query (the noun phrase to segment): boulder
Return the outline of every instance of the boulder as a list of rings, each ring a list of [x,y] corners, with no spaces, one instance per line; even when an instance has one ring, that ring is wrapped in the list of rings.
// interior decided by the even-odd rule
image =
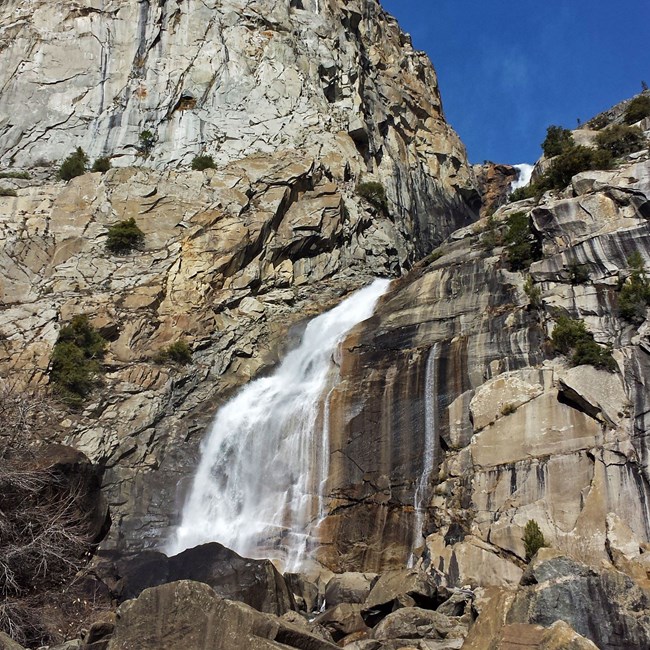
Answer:
[[[386,572],[377,580],[364,604],[363,611],[364,620],[372,626],[387,614],[400,608],[417,606],[431,609],[435,609],[445,599],[438,597],[438,589],[432,578],[423,571],[412,569],[405,569]]]
[[[282,615],[281,619],[293,625],[304,629],[314,636],[332,643],[334,642],[332,635],[328,629],[303,615],[294,611],[289,611]]]
[[[244,602],[262,612],[280,615],[295,608],[294,600],[283,577],[269,560],[254,560],[245,558],[217,543],[210,543],[190,549],[171,557],[159,552],[147,551],[130,558],[119,559],[115,564],[118,580],[115,585],[114,594],[119,601],[135,598],[146,588],[180,580],[191,580],[208,584],[222,597]]]
[[[436,612],[449,616],[461,616],[467,613],[471,614],[472,610],[472,605],[474,598],[474,594],[471,590],[465,589],[458,589],[443,603],[437,608]]]
[[[650,648],[650,593],[637,585],[629,577],[610,566],[604,566],[598,570],[564,556],[539,552],[522,577],[522,587],[516,595],[507,615],[507,623],[533,624],[548,627],[558,621],[564,621],[578,633],[594,642],[602,650],[610,650],[623,647]]]
[[[558,621],[547,628],[534,625],[508,625],[503,630],[501,647],[505,650],[507,648],[535,648],[541,650],[598,650],[596,645],[589,640],[579,634],[563,621]]]
[[[436,611],[427,610],[415,607],[399,609],[385,617],[374,629],[372,635],[375,640],[406,639],[443,639],[449,637],[462,638],[466,635],[467,629],[459,625],[458,621]]]
[[[354,604],[342,603],[325,611],[314,619],[313,623],[323,626],[331,633],[333,638],[337,641],[345,636],[359,632],[368,632],[368,627],[362,616],[362,605],[358,604]]]
[[[319,611],[323,602],[323,598],[317,584],[311,580],[306,575],[295,573],[285,573],[283,576],[289,589],[293,595],[298,609],[307,612]]]
[[[118,610],[115,631],[107,650],[177,650],[181,648],[185,650],[286,650],[290,648],[301,650],[334,650],[337,646],[311,634],[301,626],[294,625],[275,616],[261,613],[243,603],[230,601],[217,595],[214,590],[205,584],[191,581],[179,581],[144,590],[137,598],[123,603]]]
[[[325,592],[326,607],[333,607],[342,603],[363,603],[369,595],[372,588],[378,578],[377,574],[370,573],[349,572],[336,575],[328,582]]]

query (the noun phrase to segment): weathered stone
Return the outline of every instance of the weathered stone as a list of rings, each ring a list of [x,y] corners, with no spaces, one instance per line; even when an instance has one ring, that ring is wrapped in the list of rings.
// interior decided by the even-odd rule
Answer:
[[[339,604],[346,603],[364,603],[378,577],[377,574],[367,574],[355,572],[349,572],[340,575],[336,575],[328,582],[325,593],[326,603],[327,607],[333,607]]]
[[[445,599],[438,596],[438,589],[435,583],[425,572],[413,569],[390,571],[382,574],[374,585],[363,606],[363,616],[366,623],[372,627],[389,613],[403,607],[412,607],[416,606],[433,609]]]
[[[333,638],[337,641],[345,636],[359,632],[368,632],[368,627],[362,616],[363,605],[355,604],[342,603],[328,609],[313,620],[315,624],[323,626],[332,633]]]
[[[7,635],[3,632],[0,631],[0,650],[24,650],[23,646],[15,642]]]
[[[580,634],[594,642],[598,647],[607,650],[620,647],[624,644],[630,647],[646,647],[650,642],[650,593],[639,588],[629,577],[612,568],[602,567],[599,572],[566,557],[553,557],[546,559],[543,555],[532,562],[521,582],[531,585],[521,590],[515,598],[507,617],[508,623],[526,623],[549,626],[558,621],[564,621]]]
[[[289,648],[304,650],[334,650],[337,646],[311,635],[302,628],[270,615],[261,613],[244,604],[223,599],[205,584],[188,581],[180,581],[144,590],[137,599],[128,601],[119,608],[115,632],[109,643],[108,650],[125,650],[136,647],[142,650],[173,650],[181,647],[190,650],[278,650]]]
[[[386,616],[373,630],[373,638],[379,640],[402,639],[421,639],[428,638],[437,639],[451,637],[464,637],[466,630],[459,626],[457,621],[453,621],[447,616],[436,611],[427,610],[415,607],[410,607],[398,610]]]
[[[560,374],[559,378],[561,395],[566,400],[580,408],[593,417],[602,421],[613,427],[617,425],[629,410],[629,406],[620,375],[615,374],[589,366],[581,366],[576,368],[572,368]]]
[[[115,565],[118,580],[113,590],[116,597],[121,601],[137,597],[144,589],[181,580],[190,580],[205,583],[211,587],[222,597],[244,602],[259,611],[279,615],[296,608],[292,596],[283,578],[270,561],[246,559],[217,543],[210,543],[187,550],[177,555],[169,557],[159,552],[144,552],[133,557],[118,560]]]
[[[472,165],[477,179],[478,188],[481,195],[481,203],[482,205],[480,213],[481,217],[489,216],[494,213],[497,208],[506,203],[508,196],[511,192],[512,183],[517,180],[518,170],[513,166],[487,162],[482,165]]]
[[[526,373],[516,372],[512,373],[505,373],[485,383],[477,390],[470,403],[470,410],[471,418],[475,431],[480,431],[490,424],[494,423],[498,418],[507,416],[519,407],[542,394],[544,390],[544,381],[541,373],[536,377],[536,373],[530,372]]]
[[[485,543],[473,536],[468,536],[462,541],[452,544],[446,544],[444,536],[437,534],[427,538],[427,552],[422,564],[435,580],[443,586],[454,588],[484,586],[504,586],[518,584],[522,574],[522,569],[514,563],[499,556],[495,547]]]
[[[306,575],[293,573],[284,573],[284,578],[288,587],[296,600],[301,601],[304,606],[304,611],[309,612],[319,611],[323,602],[323,597],[317,584],[309,579]]]
[[[308,631],[310,634],[328,642],[334,643],[332,635],[326,627],[310,620],[300,613],[293,611],[288,611],[281,616],[282,620],[286,621],[297,627],[301,627]]]

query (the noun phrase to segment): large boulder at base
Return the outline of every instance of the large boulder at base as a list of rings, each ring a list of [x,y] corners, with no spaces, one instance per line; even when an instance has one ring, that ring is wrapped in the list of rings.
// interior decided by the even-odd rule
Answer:
[[[390,614],[379,623],[375,628],[372,635],[375,640],[405,639],[431,639],[464,638],[467,633],[467,626],[463,626],[458,619],[454,619],[434,611],[413,607],[411,608],[404,608]]]
[[[448,596],[446,589],[444,596],[438,594],[438,589],[431,577],[424,572],[414,569],[405,569],[386,572],[377,580],[364,604],[362,614],[367,624],[372,627],[389,613],[403,607],[421,607],[429,609],[436,609]]]
[[[476,603],[481,614],[471,628],[463,646],[463,650],[512,650],[516,648],[532,648],[548,650],[598,650],[596,646],[589,640],[579,634],[564,621],[557,621],[547,628],[540,625],[522,624],[506,624],[508,613],[517,593],[514,589],[491,587],[486,589]]]
[[[524,585],[518,592],[507,615],[507,624],[526,623],[548,627],[560,620],[564,621],[580,634],[591,640],[602,650],[617,650],[621,648],[650,648],[650,593],[640,587],[626,575],[612,567],[605,566],[597,570],[564,556],[554,555],[553,550],[538,553],[521,580]]]
[[[307,612],[312,612],[319,611],[323,603],[323,595],[317,584],[304,574],[294,573],[285,573],[283,576],[290,591],[293,595],[298,609]]]
[[[127,601],[119,607],[114,635],[108,645],[108,650],[238,650],[335,650],[338,646],[312,635],[306,630],[272,615],[261,613],[243,603],[230,601],[217,595],[214,590],[205,584],[191,581],[179,581],[144,590],[137,599]]]
[[[319,624],[313,620],[309,620],[306,616],[298,612],[290,611],[282,615],[281,619],[293,625],[304,629],[314,636],[329,642],[334,643],[332,635],[327,628]]]
[[[326,628],[332,635],[334,640],[338,641],[347,635],[356,633],[369,631],[368,627],[361,615],[362,605],[343,603],[327,610],[315,618],[313,622]]]
[[[222,597],[243,602],[262,612],[280,615],[295,608],[294,599],[283,577],[269,560],[256,560],[243,558],[233,551],[217,543],[209,543],[185,551],[169,558],[162,553],[151,551],[144,552],[132,557],[118,560],[115,565],[118,579],[115,585],[115,594],[119,601],[136,598],[144,589],[180,580],[190,580],[204,583],[210,586]]]
[[[328,582],[325,593],[326,606],[330,608],[342,603],[363,603],[369,595],[371,590],[378,578],[377,574],[371,573],[348,572],[341,574],[337,574]]]

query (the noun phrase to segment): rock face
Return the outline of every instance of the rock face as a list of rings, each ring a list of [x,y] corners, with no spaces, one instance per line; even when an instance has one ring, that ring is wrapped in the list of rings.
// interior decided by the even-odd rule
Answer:
[[[252,155],[290,149],[312,151],[319,159],[349,151],[342,163],[356,178],[361,170],[377,174],[387,186],[393,210],[419,230],[423,246],[431,243],[454,221],[449,208],[463,209],[463,202],[444,190],[451,187],[471,190],[463,146],[443,120],[436,76],[425,55],[415,52],[393,19],[386,15],[375,0],[309,0],[280,3],[262,0],[144,2],[136,4],[124,0],[63,2],[54,7],[44,1],[4,3],[0,13],[3,39],[9,43],[0,56],[3,91],[0,106],[0,161],[24,167],[61,160],[80,145],[91,157],[110,156],[121,166],[140,162],[141,134],[147,130],[155,139],[147,164],[160,168],[189,163],[199,152],[212,155],[220,166]],[[439,213],[435,223],[430,218],[431,212]]]
[[[607,513],[616,513],[626,524],[630,550],[637,563],[650,533],[647,404],[647,326],[635,327],[618,316],[619,283],[630,274],[627,257],[635,251],[650,265],[647,212],[650,207],[650,165],[647,152],[636,154],[614,171],[579,173],[564,192],[548,193],[536,207],[529,201],[502,207],[494,216],[504,233],[510,215],[522,211],[530,213],[532,235],[540,240],[543,258],[521,273],[510,270],[507,251],[481,223],[455,233],[439,251],[385,294],[373,318],[350,335],[344,346],[341,381],[331,399],[332,426],[329,515],[322,526],[321,561],[332,567],[379,571],[405,562],[423,541],[419,534],[429,535],[423,563],[445,586],[517,584],[525,555],[522,537],[526,521],[536,519],[549,543],[595,561],[611,557],[613,536]],[[611,372],[589,366],[575,368],[550,345],[550,336],[560,314],[582,319],[599,344],[612,344],[617,371]]]
[[[486,162],[481,165],[474,165],[473,167],[476,177],[481,198],[481,217],[485,217],[492,214],[495,210],[505,204],[510,193],[512,185],[518,178],[519,170],[511,165],[497,164],[490,162]]]
[[[0,365],[15,377],[34,384],[46,384],[50,353],[63,324],[83,312],[110,342],[103,385],[82,411],[62,418],[66,441],[105,467],[104,485],[115,519],[106,547],[132,551],[159,546],[170,532],[196,461],[198,444],[217,406],[238,386],[274,363],[292,337],[292,328],[375,276],[398,275],[455,229],[474,219],[477,195],[462,143],[444,121],[433,67],[375,2],[263,1],[132,3],[119,0],[50,3],[35,1],[29,3],[9,2],[0,6],[0,30],[7,47],[0,49],[0,162],[30,171],[31,179],[6,179],[18,196],[0,198],[1,270]],[[64,184],[55,180],[56,164],[79,145],[91,156],[111,155],[114,169],[105,174],[87,174]],[[131,217],[145,233],[144,251],[115,257],[104,249],[108,227]],[[177,340],[187,340],[194,353],[189,369],[152,363],[156,353]],[[384,183],[387,206],[374,205],[357,196],[355,185],[370,179]],[[188,165],[198,153],[212,155],[218,169],[195,173]],[[142,150],[139,135],[148,130],[155,136],[151,151]]]
[[[108,645],[108,650],[127,650],[131,648],[139,648],[143,650],[174,650],[181,647],[190,650],[279,650],[293,648],[304,650],[334,650],[337,646],[310,633],[301,626],[297,626],[277,617],[263,614],[242,603],[238,603],[220,598],[208,585],[189,581],[180,581],[146,590],[135,600],[128,601],[119,608],[115,632]]]
[[[432,67],[374,0],[250,0],[163,2],[9,0],[0,7],[0,161],[14,171],[28,168],[32,178],[6,180],[17,196],[0,196],[0,370],[25,383],[47,384],[50,354],[63,324],[84,313],[109,342],[102,385],[81,410],[60,416],[65,440],[105,468],[103,486],[115,518],[105,549],[134,552],[161,546],[176,520],[203,435],[216,408],[240,385],[270,368],[309,318],[377,275],[399,277],[369,320],[352,331],[340,350],[340,382],[329,395],[330,458],[324,515],[312,544],[315,559],[330,570],[383,573],[376,583],[365,578],[331,590],[333,607],[323,615],[339,641],[354,650],[458,648],[472,616],[474,592],[496,586],[494,620],[484,623],[496,649],[521,638],[532,647],[646,647],[650,483],[648,322],[630,324],[619,316],[620,287],[630,275],[630,253],[650,264],[650,162],[647,150],[632,153],[611,170],[578,174],[565,190],[497,209],[492,220],[475,223],[478,192],[461,143],[445,123]],[[255,606],[278,614],[292,607],[292,595],[271,565],[235,566],[226,580],[202,549],[168,561],[158,554],[141,555],[128,594],[139,597],[122,605],[110,648],[333,648],[332,643],[301,626],[220,598],[208,585],[177,581],[141,591],[159,579],[201,578],[234,596],[233,587],[266,585]],[[582,319],[603,354],[612,349],[611,369],[578,366],[551,346],[551,334],[561,315]],[[93,158],[110,156],[115,168],[62,182],[55,180],[56,165],[79,145]],[[115,257],[104,248],[108,227],[131,217],[145,233],[145,250]],[[525,212],[539,260],[515,266],[505,231],[516,213]],[[542,550],[526,572],[523,533],[527,521],[536,520],[556,556]],[[189,368],[154,362],[157,352],[183,339],[193,352]],[[484,201],[500,204],[509,169],[486,171]],[[554,614],[549,604],[564,598],[594,600],[593,611],[580,607]],[[324,594],[295,579],[291,586],[310,610]],[[364,200],[362,183],[370,180],[383,184],[387,202]],[[212,155],[216,169],[189,171],[196,154]]]
[[[610,567],[596,570],[550,549],[542,549],[526,571],[519,587],[514,589],[487,589],[476,602],[479,613],[478,620],[467,637],[465,648],[507,648],[516,640],[524,647],[557,648],[596,648],[606,649],[647,647],[650,630],[648,599],[650,592],[639,587],[626,575]]]
[[[217,543],[210,543],[193,548],[171,557],[155,551],[147,551],[133,557],[120,559],[112,566],[106,564],[100,565],[100,572],[111,583],[113,595],[120,602],[137,597],[144,589],[181,580],[191,580],[207,584],[221,597],[243,602],[262,612],[281,615],[296,608],[287,584],[270,561],[244,558]]]

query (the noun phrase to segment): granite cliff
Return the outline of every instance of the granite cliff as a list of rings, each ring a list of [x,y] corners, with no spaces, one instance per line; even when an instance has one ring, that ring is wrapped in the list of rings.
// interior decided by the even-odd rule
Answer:
[[[121,606],[114,637],[86,647],[162,647],[192,633],[193,647],[332,648],[334,639],[356,650],[430,648],[503,647],[517,637],[532,647],[644,647],[649,641],[650,450],[648,446],[648,333],[645,303],[634,323],[620,315],[621,289],[633,274],[632,254],[650,269],[650,159],[646,145],[618,159],[610,170],[578,173],[567,187],[503,206],[513,169],[502,165],[474,173],[459,139],[445,121],[433,66],[374,0],[71,1],[11,0],[0,5],[0,185],[9,191],[0,196],[0,375],[24,386],[48,387],[51,352],[64,325],[83,313],[109,342],[102,384],[80,410],[62,411],[50,439],[76,447],[100,468],[113,523],[101,549],[112,558],[143,551],[132,563],[97,568],[117,599],[136,597]],[[330,466],[325,491],[326,512],[314,544],[314,557],[324,568],[319,576],[279,575],[270,563],[250,564],[223,551],[198,550],[211,576],[156,553],[176,521],[206,431],[217,408],[243,383],[270,370],[311,319],[377,276],[397,278],[370,319],[353,330],[340,348],[340,380],[330,396]],[[604,367],[575,363],[552,342],[555,327],[568,318],[582,321]],[[59,163],[78,146],[94,158],[110,156],[113,169],[62,182],[55,177]],[[104,246],[109,226],[131,217],[145,234],[144,250],[115,256]],[[527,521],[537,521],[549,546],[529,564],[522,537]],[[190,366],[156,362],[157,352],[182,339],[192,348]],[[316,610],[326,601],[321,630],[273,616]],[[367,180],[382,184],[386,201],[366,200],[358,190]],[[514,262],[515,227],[535,255]],[[196,155],[212,155],[216,168],[193,172],[190,164]],[[237,589],[262,582],[267,592],[250,602]],[[596,134],[585,127],[574,138],[590,147]],[[593,608],[551,606],[590,598]],[[245,600],[264,613],[221,599]],[[228,590],[218,592],[224,564]],[[363,573],[333,578],[328,571]],[[649,119],[638,124],[649,135]]]
[[[28,169],[33,180],[5,180],[18,196],[0,199],[3,243],[2,330],[4,370],[31,383],[46,383],[50,354],[61,327],[76,314],[85,313],[110,342],[104,386],[84,410],[63,420],[64,439],[105,467],[105,485],[115,518],[109,545],[143,549],[160,543],[183,495],[176,487],[196,464],[196,446],[219,401],[232,389],[276,361],[288,328],[378,275],[397,276],[456,228],[473,220],[478,196],[462,144],[444,120],[433,67],[375,2],[87,2],[8,2],[0,7],[2,90],[0,98],[0,159],[13,170]],[[79,145],[92,157],[110,156],[114,168],[106,174],[87,174],[66,184],[56,181],[57,164]],[[112,257],[104,248],[107,227],[132,216],[145,234],[144,252]],[[180,370],[153,364],[154,353],[182,337],[194,350],[192,369]],[[384,184],[387,204],[374,205],[357,196],[357,183],[372,180]],[[195,154],[212,154],[218,169],[195,173],[188,167]],[[138,149],[141,132],[155,132],[155,144],[146,153]]]

